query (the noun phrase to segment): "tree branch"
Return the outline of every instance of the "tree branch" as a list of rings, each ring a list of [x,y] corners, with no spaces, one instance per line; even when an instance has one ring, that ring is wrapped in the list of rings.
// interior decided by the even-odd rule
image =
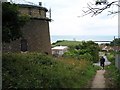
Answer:
[[[89,10],[84,11],[86,10],[82,10],[84,14],[81,16],[85,16],[89,14],[93,14],[92,15],[91,17],[95,16],[101,13],[105,10],[109,8],[111,8],[111,6],[115,6],[120,7],[120,5],[118,4],[120,1],[114,1],[110,3],[108,3],[104,6],[100,8],[98,8],[91,6],[94,4],[91,4],[91,5],[87,3],[87,9]],[[109,11],[110,14],[108,15],[120,13],[120,11]]]

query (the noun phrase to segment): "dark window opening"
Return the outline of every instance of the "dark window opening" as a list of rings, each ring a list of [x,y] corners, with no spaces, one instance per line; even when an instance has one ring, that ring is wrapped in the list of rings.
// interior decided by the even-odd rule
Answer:
[[[48,55],[48,52],[43,52],[47,55]]]
[[[29,15],[32,15],[32,11],[30,7],[29,10]]]
[[[39,14],[41,17],[41,10],[39,8]]]
[[[25,52],[26,50],[27,52],[27,46],[28,48],[27,44],[27,40],[26,39],[22,39],[21,42],[21,51]]]

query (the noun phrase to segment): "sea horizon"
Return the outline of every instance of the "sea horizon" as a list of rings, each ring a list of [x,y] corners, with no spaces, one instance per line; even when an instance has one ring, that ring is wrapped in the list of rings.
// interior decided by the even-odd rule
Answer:
[[[62,40],[74,41],[113,41],[115,36],[115,38],[119,37],[116,35],[51,35],[51,37],[50,35],[51,43],[53,43],[57,41]],[[101,42],[99,42],[99,43],[100,43]],[[109,42],[107,42],[107,43],[108,43]]]

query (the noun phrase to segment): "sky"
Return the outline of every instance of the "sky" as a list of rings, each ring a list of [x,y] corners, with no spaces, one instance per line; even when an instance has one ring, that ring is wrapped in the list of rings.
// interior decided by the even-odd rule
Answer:
[[[106,35],[104,36],[111,35],[118,35],[118,15],[108,15],[108,11],[117,9],[117,7],[111,7],[111,9],[105,10],[102,14],[92,17],[90,16],[92,15],[83,16],[85,17],[80,17],[78,16],[82,16],[83,13],[82,10],[86,10],[87,4],[88,3],[93,3],[96,1],[92,0],[14,0],[12,1],[20,2],[24,3],[24,1],[33,2],[31,3],[38,4],[38,2],[42,2],[42,6],[47,8],[47,9],[51,8],[51,14],[52,22],[50,22],[50,35],[99,35],[97,36]],[[114,0],[108,0],[110,2]],[[97,7],[101,7],[103,6],[99,6]]]

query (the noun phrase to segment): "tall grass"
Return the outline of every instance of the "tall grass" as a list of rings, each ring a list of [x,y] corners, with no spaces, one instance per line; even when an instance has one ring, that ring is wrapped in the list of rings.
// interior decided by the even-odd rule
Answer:
[[[14,88],[81,88],[85,87],[87,83],[95,74],[95,68],[88,62],[90,61],[81,60],[81,61],[70,59],[62,59],[64,58],[59,59],[55,59],[51,57],[37,53],[29,53],[25,54],[17,53],[11,53],[7,54],[3,54],[3,69],[2,67],[3,73],[2,75],[3,79],[3,89]]]
[[[120,88],[120,72],[115,66],[115,53],[113,52],[109,54],[108,55],[108,60],[112,62],[111,65],[107,66],[106,69],[106,73],[105,74],[107,86],[109,88]]]

